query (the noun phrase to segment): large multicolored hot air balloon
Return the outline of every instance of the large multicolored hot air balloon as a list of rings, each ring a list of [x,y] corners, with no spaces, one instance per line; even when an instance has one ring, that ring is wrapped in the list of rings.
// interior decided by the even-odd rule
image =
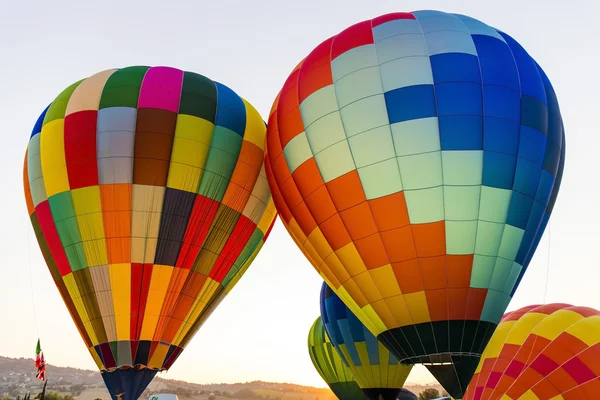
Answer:
[[[597,399],[600,392],[600,311],[585,307],[578,307],[566,304],[550,304],[525,307],[506,314],[501,321],[484,352],[463,400],[489,400],[493,399],[512,400],[541,399],[572,400]]]
[[[532,57],[510,36],[470,17],[435,11],[387,14],[352,26],[320,44],[293,70],[272,106],[267,135],[266,170],[276,207],[289,233],[319,273],[352,311],[402,362],[426,364],[453,397],[461,398],[482,352],[511,299],[539,243],[555,203],[564,167],[565,139],[557,98],[549,79]]]
[[[327,285],[323,283],[320,296],[321,316],[325,330],[339,355],[348,366],[359,386],[369,400],[396,400],[412,368],[412,365],[404,365],[369,331]]]
[[[319,316],[312,325],[309,332],[308,343],[309,354],[312,362],[315,368],[319,374],[339,400],[364,400],[365,396],[352,375],[347,364],[340,356],[334,348],[323,326],[321,317]]]
[[[228,87],[197,74],[167,67],[136,67],[104,71],[77,82],[63,91],[39,117],[29,141],[24,170],[25,195],[32,224],[48,267],[78,329],[100,370],[113,398],[120,394],[122,400],[137,399],[157,372],[169,368],[198,329],[245,272],[264,243],[276,216],[263,168],[265,124],[256,110]]]

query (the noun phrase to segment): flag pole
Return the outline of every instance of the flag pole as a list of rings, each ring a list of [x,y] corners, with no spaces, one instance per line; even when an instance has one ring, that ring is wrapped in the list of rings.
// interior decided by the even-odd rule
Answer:
[[[44,379],[44,383],[43,390],[41,395],[40,400],[44,400],[46,389],[47,381],[48,383],[47,379]]]

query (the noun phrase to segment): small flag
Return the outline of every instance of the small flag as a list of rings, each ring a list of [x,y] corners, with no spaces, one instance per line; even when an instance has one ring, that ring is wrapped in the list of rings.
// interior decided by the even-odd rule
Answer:
[[[45,381],[46,379],[46,363],[44,357],[43,351],[41,349],[40,341],[39,338],[37,343],[36,350],[36,354],[35,363],[37,370],[36,377],[37,379]]]

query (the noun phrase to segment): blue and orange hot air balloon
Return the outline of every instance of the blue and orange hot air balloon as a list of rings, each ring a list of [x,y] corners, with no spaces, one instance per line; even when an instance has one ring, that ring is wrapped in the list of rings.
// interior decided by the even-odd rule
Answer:
[[[127,400],[137,399],[158,371],[168,370],[195,333],[246,271],[268,236],[276,215],[263,167],[265,123],[253,107],[229,88],[198,74],[167,67],[135,67],[103,71],[65,88],[40,116],[29,140],[24,169],[25,194],[31,222],[52,277],[112,396]]]
[[[321,377],[327,384],[331,390],[339,400],[364,400],[365,396],[358,385],[349,368],[348,364],[338,353],[326,332],[322,322],[321,315],[314,322],[309,332],[308,341],[308,345],[309,355],[314,366]]]
[[[319,44],[291,73],[274,102],[269,119],[265,165],[275,204],[290,235],[325,281],[363,323],[404,363],[424,363],[454,398],[461,398],[488,340],[500,320],[532,258],[548,222],[559,191],[565,159],[565,137],[557,97],[548,77],[534,59],[509,35],[468,16],[432,11],[388,14],[358,23]]]
[[[320,303],[322,324],[326,332],[339,356],[349,368],[358,385],[368,400],[396,400],[413,366],[402,364],[358,319],[327,285],[323,282],[320,295]]]

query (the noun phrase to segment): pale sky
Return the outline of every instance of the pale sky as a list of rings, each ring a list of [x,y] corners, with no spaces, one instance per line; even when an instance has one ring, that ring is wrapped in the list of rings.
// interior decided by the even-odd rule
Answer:
[[[595,0],[452,0],[366,0],[259,0],[173,1],[162,0],[46,1],[0,0],[0,123],[3,131],[0,153],[2,215],[0,222],[0,356],[33,357],[38,329],[49,364],[96,369],[54,285],[38,247],[28,219],[22,187],[22,160],[31,130],[38,115],[57,94],[73,82],[105,69],[135,65],[165,65],[201,73],[230,87],[253,104],[266,120],[275,96],[294,66],[320,42],[357,22],[390,12],[432,9],[469,15],[510,34],[535,58],[549,76],[558,95],[566,131],[567,155],[562,187],[551,219],[550,264],[548,229],[508,310],[543,301],[548,276],[546,302],[563,302],[600,309],[600,262],[596,254],[600,241],[598,205],[600,201],[599,155],[600,135],[597,122],[600,114],[600,56],[598,52],[600,3]],[[319,292],[322,281],[278,222],[258,257],[238,285],[203,326],[165,377],[203,383],[259,380],[288,382],[326,387],[312,365],[306,347],[308,331],[319,312]],[[426,383],[434,380],[423,367],[414,368],[408,382]],[[38,327],[31,302],[33,287]]]

